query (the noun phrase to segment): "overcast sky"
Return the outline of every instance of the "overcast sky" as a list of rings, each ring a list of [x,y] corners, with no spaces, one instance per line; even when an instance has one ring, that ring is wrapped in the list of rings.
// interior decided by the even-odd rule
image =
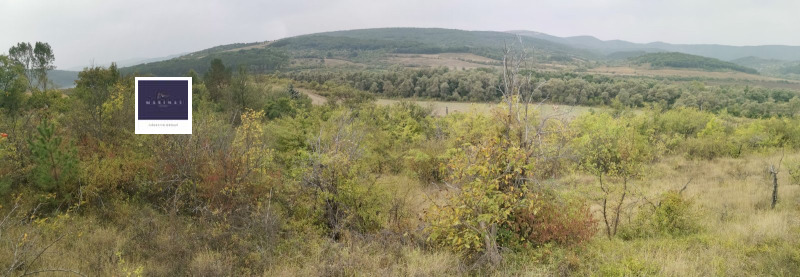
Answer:
[[[737,45],[764,45],[769,44],[800,45],[800,1],[792,0],[566,0],[517,1],[505,0],[481,1],[419,0],[386,1],[378,0],[297,0],[289,1],[199,0],[131,0],[127,1],[75,0],[68,1],[14,0],[0,0],[0,53],[6,53],[9,47],[20,41],[48,41],[54,49],[57,66],[63,70],[92,64],[105,65],[113,61],[159,57],[198,50],[223,44],[272,40],[290,36],[326,31],[382,27],[437,27],[473,30],[532,30],[559,36],[591,35],[604,40],[621,39],[635,42],[706,43]]]

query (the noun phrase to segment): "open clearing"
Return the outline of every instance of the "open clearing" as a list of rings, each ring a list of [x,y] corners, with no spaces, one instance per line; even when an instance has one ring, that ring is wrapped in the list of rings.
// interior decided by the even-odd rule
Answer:
[[[626,66],[610,67],[602,66],[595,68],[589,69],[589,72],[608,75],[627,76],[641,76],[664,77],[674,76],[677,77],[699,77],[719,79],[735,79],[748,80],[771,81],[783,81],[783,79],[732,71],[708,71],[688,69],[661,68],[657,69],[644,67],[632,67]]]
[[[433,115],[438,116],[443,116],[452,113],[463,113],[473,111],[488,114],[492,108],[497,106],[497,103],[477,102],[453,102],[425,100],[407,99],[376,99],[377,105],[386,106],[396,104],[403,101],[413,102],[422,106],[431,108]],[[574,118],[581,114],[594,110],[603,110],[604,108],[548,104],[535,105],[534,110],[538,111],[540,116],[563,116],[569,118]],[[324,96],[317,94],[314,90],[303,88],[294,88],[307,95],[311,98],[313,105],[322,105],[328,101]]]
[[[493,107],[498,106],[498,103],[466,102],[452,102],[408,99],[379,99],[376,101],[378,105],[392,105],[404,101],[414,102],[424,107],[431,107],[434,116],[443,116],[452,113],[460,113],[469,112],[473,110],[479,113],[490,113]],[[574,118],[593,109],[598,110],[603,108],[598,108],[578,106],[574,106],[551,104],[542,104],[540,105],[533,105],[534,110],[538,111],[540,116],[563,116],[569,118]]]

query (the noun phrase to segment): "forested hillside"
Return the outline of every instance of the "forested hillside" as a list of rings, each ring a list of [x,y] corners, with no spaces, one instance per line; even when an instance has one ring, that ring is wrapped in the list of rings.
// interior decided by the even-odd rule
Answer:
[[[603,40],[590,36],[583,36],[561,37],[531,31],[517,30],[508,32],[526,36],[543,39],[570,46],[575,48],[584,49],[597,52],[603,54],[608,54],[616,52],[638,51],[655,52],[679,52],[693,55],[697,55],[727,61],[748,57],[757,57],[761,59],[770,59],[786,61],[793,61],[800,60],[800,46],[778,45],[738,46],[711,44],[674,44],[662,42],[641,43],[637,43],[621,40]]]
[[[631,58],[632,62],[639,64],[649,64],[654,67],[696,68],[707,70],[730,70],[753,74],[757,74],[759,72],[754,69],[732,63],[710,58],[699,56],[673,52],[671,53],[653,53]]]
[[[231,47],[217,47],[211,49],[164,61],[150,63],[138,65],[121,69],[122,73],[129,74],[133,73],[150,74],[157,76],[181,76],[190,70],[194,70],[201,73],[206,73],[209,63],[214,59],[219,59],[223,60],[234,68],[237,68],[241,66],[254,73],[270,73],[280,69],[288,65],[289,61],[289,57],[287,53],[283,51],[270,48],[262,48],[232,51],[226,51]]]

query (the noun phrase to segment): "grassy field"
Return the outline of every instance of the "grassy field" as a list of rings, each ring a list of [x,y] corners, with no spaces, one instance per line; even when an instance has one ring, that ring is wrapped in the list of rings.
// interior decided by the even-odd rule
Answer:
[[[616,66],[612,67],[602,66],[595,68],[589,69],[589,72],[598,74],[622,76],[631,76],[674,77],[696,77],[718,79],[735,79],[746,80],[769,81],[780,81],[784,79],[732,71],[709,71],[694,69],[651,68],[646,66],[639,67],[623,66]]]
[[[662,193],[670,190],[677,191],[686,185],[685,193],[694,204],[694,212],[701,227],[698,233],[686,237],[676,238],[667,237],[626,240],[616,239],[610,240],[600,237],[592,242],[579,256],[588,273],[603,275],[649,275],[678,276],[738,276],[755,275],[788,276],[787,269],[797,270],[800,263],[800,220],[797,216],[800,211],[800,184],[790,184],[788,174],[779,174],[779,205],[774,209],[770,209],[772,185],[767,169],[770,164],[777,164],[781,158],[781,153],[759,154],[737,159],[727,158],[710,161],[693,161],[678,156],[666,157],[652,166],[643,180],[634,183],[636,193],[633,198],[634,204],[655,199]],[[596,182],[592,177],[576,177],[572,180],[564,180],[567,185],[560,189],[590,193]],[[800,157],[796,154],[787,156],[784,160]],[[627,217],[622,224],[630,224],[631,218]]]
[[[377,99],[376,103],[383,106],[396,104],[402,101],[410,101],[418,104],[422,106],[431,108],[433,115],[438,116],[443,116],[452,113],[458,113],[469,112],[473,110],[480,113],[489,113],[493,107],[498,105],[495,103],[456,102],[435,101],[429,100],[399,99]],[[593,110],[602,110],[605,108],[574,106],[551,104],[544,104],[540,105],[535,105],[534,109],[538,112],[540,116],[563,116],[569,118],[573,118],[581,114]],[[326,98],[309,89],[301,88],[295,88],[299,91],[309,96],[312,100],[312,104],[317,105],[321,105],[327,102]]]
[[[443,116],[452,113],[458,113],[469,112],[473,110],[482,113],[488,113],[499,104],[494,103],[457,102],[434,101],[428,100],[419,100],[405,99],[401,100],[395,99],[379,99],[375,102],[380,105],[391,105],[403,101],[412,101],[424,107],[430,107],[436,116]],[[543,104],[541,105],[534,105],[534,109],[538,112],[540,116],[563,116],[569,118],[573,118],[581,114],[593,110],[602,110],[603,108],[549,104]]]

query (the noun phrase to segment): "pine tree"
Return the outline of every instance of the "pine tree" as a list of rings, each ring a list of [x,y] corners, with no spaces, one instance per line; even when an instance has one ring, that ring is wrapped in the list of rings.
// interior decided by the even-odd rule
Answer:
[[[48,192],[55,193],[61,199],[69,199],[71,192],[71,188],[69,187],[77,176],[77,152],[75,147],[71,143],[65,147],[62,142],[62,138],[55,134],[55,128],[54,124],[45,119],[37,128],[38,133],[33,140],[28,141],[32,153],[35,165],[32,178],[35,184],[41,189]]]

